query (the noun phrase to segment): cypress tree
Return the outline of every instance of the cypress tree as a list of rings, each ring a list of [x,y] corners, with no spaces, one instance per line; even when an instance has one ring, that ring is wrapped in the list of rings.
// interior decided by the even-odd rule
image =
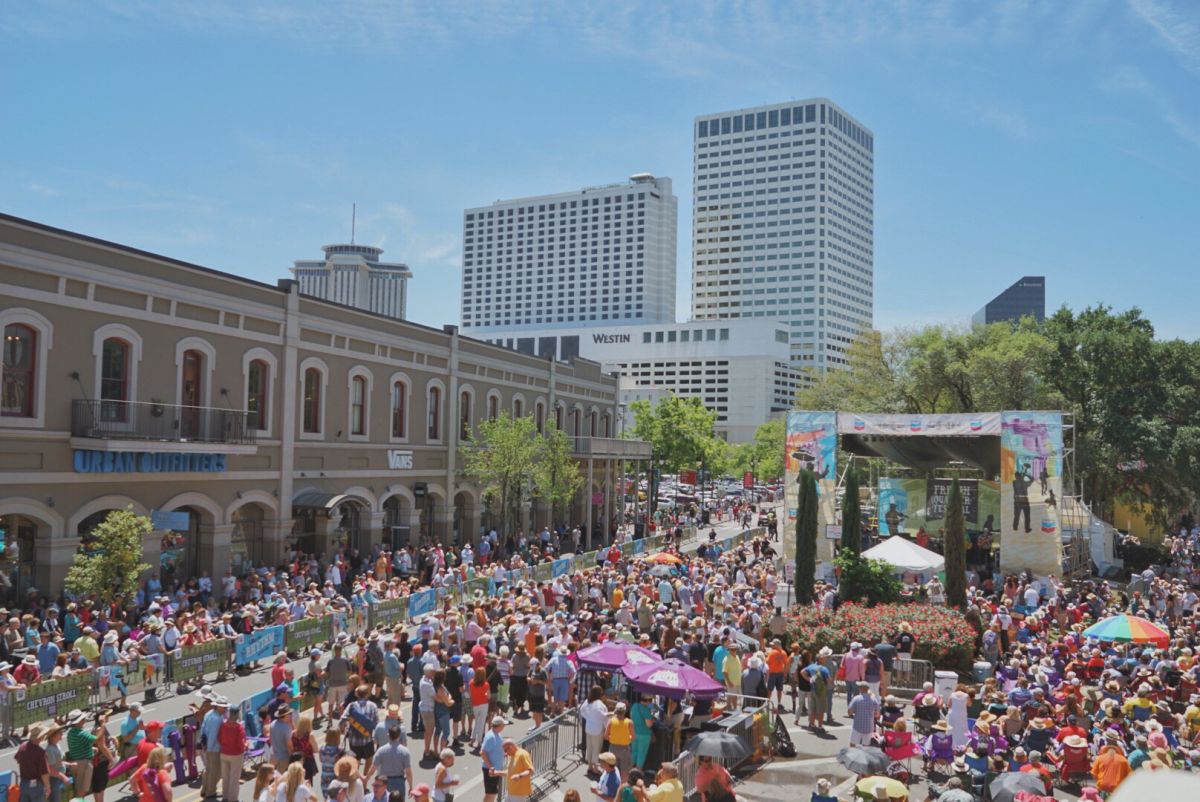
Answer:
[[[945,561],[945,588],[948,605],[961,609],[966,606],[966,573],[965,524],[961,491],[957,475],[952,481],[946,503],[946,522],[943,552]]]
[[[800,490],[796,529],[796,565],[794,582],[796,591],[797,602],[802,605],[811,603],[815,587],[816,557],[816,544],[818,517],[818,500],[815,476],[811,471],[803,471],[800,476]]]
[[[843,554],[858,556],[862,550],[862,537],[861,514],[858,479],[852,467],[848,472],[845,487],[845,494],[843,500],[841,550]]]

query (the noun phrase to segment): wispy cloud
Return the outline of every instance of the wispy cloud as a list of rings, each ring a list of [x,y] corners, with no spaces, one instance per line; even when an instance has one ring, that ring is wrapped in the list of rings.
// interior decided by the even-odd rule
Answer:
[[[1190,69],[1200,72],[1200,6],[1192,0],[1188,0],[1182,10],[1163,0],[1129,0],[1131,8],[1138,16],[1155,30],[1161,39],[1184,63]]]
[[[1114,70],[1101,84],[1101,88],[1111,92],[1119,92],[1132,94],[1141,98],[1155,108],[1169,128],[1179,137],[1193,145],[1200,146],[1200,124],[1186,116],[1163,90],[1136,67],[1125,65]]]
[[[1002,106],[994,104],[977,106],[977,112],[980,122],[989,127],[996,129],[1013,138],[1023,140],[1029,139],[1031,135],[1029,120],[1023,110],[1015,106]]]

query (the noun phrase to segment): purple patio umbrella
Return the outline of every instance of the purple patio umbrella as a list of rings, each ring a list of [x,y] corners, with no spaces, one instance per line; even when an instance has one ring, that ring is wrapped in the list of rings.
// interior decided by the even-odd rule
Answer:
[[[627,666],[632,667],[659,663],[663,660],[659,655],[646,649],[624,641],[608,641],[581,649],[577,654],[581,668],[612,672]]]
[[[688,664],[675,659],[666,659],[651,664],[635,665],[627,665],[621,670],[636,691],[656,694],[678,699],[689,693],[699,699],[714,699],[725,691],[724,686],[713,678]]]

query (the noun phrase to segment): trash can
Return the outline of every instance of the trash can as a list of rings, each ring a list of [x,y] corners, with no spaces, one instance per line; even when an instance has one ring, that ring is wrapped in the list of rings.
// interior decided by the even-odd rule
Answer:
[[[959,681],[957,673],[952,671],[934,670],[934,689],[936,694],[941,697],[946,704],[949,704],[950,696],[954,691]]]
[[[973,664],[973,672],[976,683],[983,683],[987,678],[993,674],[993,669],[992,664],[986,661],[978,661]]]

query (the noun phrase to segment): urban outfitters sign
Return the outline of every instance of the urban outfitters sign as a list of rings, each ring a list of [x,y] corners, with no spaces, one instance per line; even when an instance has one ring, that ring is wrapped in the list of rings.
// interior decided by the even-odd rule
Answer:
[[[73,459],[74,471],[81,473],[219,473],[226,471],[226,454],[135,452],[113,452],[86,450],[75,450]]]

